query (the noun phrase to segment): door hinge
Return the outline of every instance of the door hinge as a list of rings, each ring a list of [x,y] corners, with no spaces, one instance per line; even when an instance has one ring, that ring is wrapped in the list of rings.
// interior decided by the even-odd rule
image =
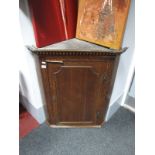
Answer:
[[[41,63],[41,68],[45,69],[46,67],[46,63],[47,62],[43,61]]]

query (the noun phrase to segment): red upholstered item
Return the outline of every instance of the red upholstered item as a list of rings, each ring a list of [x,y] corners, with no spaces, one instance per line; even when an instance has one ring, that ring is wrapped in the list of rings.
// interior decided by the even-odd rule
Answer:
[[[77,18],[77,0],[29,0],[29,4],[31,15],[34,32],[35,36],[36,44],[37,47],[41,47],[52,44],[58,42],[75,37],[75,33]],[[64,11],[62,8],[62,4],[60,3],[64,3]],[[63,21],[63,13],[66,18]]]
[[[74,38],[76,34],[76,30],[77,18],[78,6],[77,8],[78,4],[78,0],[64,0],[65,2],[65,7],[66,21],[68,36],[69,39]]]

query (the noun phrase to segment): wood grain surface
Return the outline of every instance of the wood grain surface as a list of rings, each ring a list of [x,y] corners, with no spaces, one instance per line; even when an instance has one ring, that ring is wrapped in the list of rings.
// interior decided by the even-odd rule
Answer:
[[[80,0],[79,2],[78,15],[76,38],[92,42],[101,45],[115,49],[120,49],[121,47],[124,32],[128,14],[129,9],[130,5],[130,0]]]
[[[120,56],[90,57],[92,58],[80,57],[74,57],[70,56],[64,57],[56,57],[44,55],[39,56],[40,60],[40,65],[45,64],[46,68],[41,68],[42,75],[45,92],[47,108],[48,112],[48,118],[47,120],[52,128],[57,126],[60,127],[95,127],[103,125],[105,115],[108,107],[109,102],[117,68],[117,59]]]

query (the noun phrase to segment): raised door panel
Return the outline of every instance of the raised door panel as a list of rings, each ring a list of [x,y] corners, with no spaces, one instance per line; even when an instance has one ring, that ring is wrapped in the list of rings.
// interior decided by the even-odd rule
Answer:
[[[84,125],[88,124],[91,125],[102,124],[104,116],[107,104],[106,102],[106,98],[108,91],[108,84],[111,78],[111,74],[110,69],[112,67],[112,63],[108,61],[90,62],[69,62],[69,61],[62,64],[56,64],[48,63],[48,76],[50,85],[51,101],[52,101],[51,105],[53,109],[53,123],[57,125]]]
[[[93,70],[91,67],[77,67],[71,66],[73,67],[67,66],[62,66],[60,71],[55,74],[57,90],[58,115],[59,123],[83,123],[81,122],[88,123],[94,123],[95,121],[95,111],[94,113],[95,106],[96,92],[94,91],[98,88],[96,84],[98,80],[98,76]]]

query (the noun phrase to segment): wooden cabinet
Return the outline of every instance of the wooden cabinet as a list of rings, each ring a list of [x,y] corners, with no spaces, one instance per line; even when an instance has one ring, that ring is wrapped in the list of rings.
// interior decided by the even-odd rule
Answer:
[[[35,53],[39,55],[40,64],[41,68],[42,78],[45,93],[48,116],[48,123],[53,127],[100,127],[104,121],[105,116],[109,101],[116,72],[119,56],[122,51],[113,52],[104,48],[99,50],[97,44],[95,49],[91,50],[88,45],[90,44],[84,42],[84,46],[82,49],[78,49],[71,48],[67,49],[59,50],[52,46],[48,48],[38,49],[30,49]],[[88,52],[84,47],[89,48]],[[68,40],[64,43],[68,45]],[[76,42],[73,47],[77,44]]]

